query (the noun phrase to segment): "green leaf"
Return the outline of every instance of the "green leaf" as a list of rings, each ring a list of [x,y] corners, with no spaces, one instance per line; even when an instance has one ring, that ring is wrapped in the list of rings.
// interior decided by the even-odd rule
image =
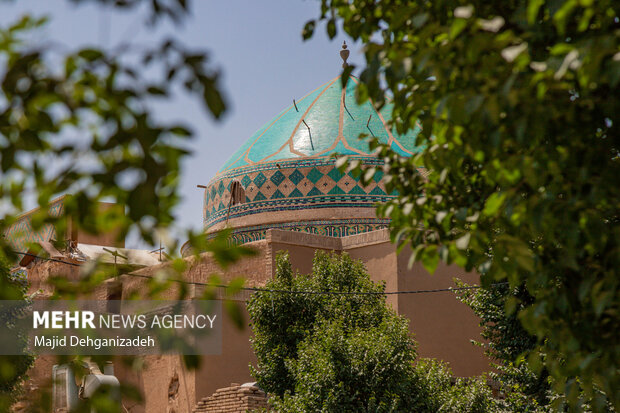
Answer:
[[[96,49],[89,48],[87,49],[82,49],[82,50],[78,52],[78,56],[88,61],[94,61],[99,59],[103,57],[103,53],[100,50]]]
[[[356,67],[353,65],[347,65],[343,70],[343,72],[341,76],[341,84],[344,90],[344,87],[345,89],[350,77],[351,74]]]
[[[181,136],[188,137],[192,135],[192,132],[188,129],[182,126],[177,126],[170,128],[170,132],[178,136]]]
[[[506,254],[512,258],[522,269],[528,272],[534,272],[534,255],[525,242],[516,237],[511,236],[504,234],[497,237],[497,243],[501,245]]]
[[[527,8],[527,20],[530,25],[535,24],[536,19],[538,15],[540,7],[544,4],[544,0],[529,0]]]
[[[422,250],[421,257],[421,262],[424,267],[430,274],[434,273],[437,267],[439,262],[439,257],[438,252],[436,246],[428,246]]]
[[[204,91],[203,96],[207,106],[212,115],[218,120],[223,114],[226,108],[224,101],[219,91],[212,82],[208,82],[204,87]]]
[[[348,156],[339,156],[336,160],[335,165],[342,173],[344,169],[346,169],[349,160]]]
[[[336,35],[337,34],[336,23],[335,19],[332,18],[328,20],[326,30],[327,28],[327,33],[330,39],[333,39]]]
[[[314,20],[311,20],[306,23],[302,32],[302,36],[303,40],[306,40],[312,37],[313,34],[315,29],[316,23]]]
[[[147,92],[152,95],[166,96],[167,94],[166,90],[160,87],[155,86],[151,86],[147,88]]]
[[[488,197],[485,203],[485,205],[483,210],[483,214],[487,216],[495,216],[502,206],[506,198],[507,193],[501,192],[495,192]]]
[[[454,39],[467,27],[468,23],[466,19],[462,19],[458,18],[454,20],[453,19],[452,26],[451,24],[449,35],[451,39]]]
[[[245,279],[240,277],[241,278],[236,278],[230,281],[226,290],[226,294],[229,296],[233,296],[241,292],[245,284]]]
[[[223,303],[227,314],[233,322],[237,328],[242,329],[246,326],[245,318],[242,311],[240,302],[231,300],[224,300]]]
[[[183,355],[183,361],[185,366],[190,370],[194,370],[200,367],[201,361],[201,360],[200,356],[196,355]]]

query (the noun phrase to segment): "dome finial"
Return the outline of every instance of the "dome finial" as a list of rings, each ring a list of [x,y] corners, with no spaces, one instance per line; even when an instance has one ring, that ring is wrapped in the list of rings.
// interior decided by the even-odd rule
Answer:
[[[342,67],[345,68],[348,66],[347,59],[349,56],[350,52],[351,51],[347,50],[347,46],[346,41],[343,41],[342,50],[340,51],[340,55],[343,60],[343,64]]]

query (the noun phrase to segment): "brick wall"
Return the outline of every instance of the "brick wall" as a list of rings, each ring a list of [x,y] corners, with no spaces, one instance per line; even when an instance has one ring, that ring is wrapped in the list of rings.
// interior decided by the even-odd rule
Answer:
[[[211,396],[202,399],[195,407],[191,413],[241,413],[259,411],[264,411],[268,409],[267,397],[265,393],[257,387],[245,385],[241,386],[237,383],[232,383],[230,387],[219,389]]]

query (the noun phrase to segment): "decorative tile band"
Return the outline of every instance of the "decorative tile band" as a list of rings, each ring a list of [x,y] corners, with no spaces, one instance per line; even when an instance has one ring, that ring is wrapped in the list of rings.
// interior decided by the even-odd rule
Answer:
[[[209,226],[226,220],[263,212],[293,211],[298,210],[328,208],[375,208],[377,202],[386,202],[390,197],[366,197],[362,202],[362,197],[350,197],[346,203],[347,198],[341,197],[332,197],[330,198],[320,197],[316,200],[312,199],[301,200],[299,204],[295,204],[296,200],[284,200],[277,202],[267,202],[258,206],[262,206],[259,211],[254,208],[244,211],[242,207],[232,207],[229,215],[226,210],[218,212],[216,219],[210,221]],[[325,200],[329,201],[328,204]]]
[[[338,220],[304,221],[247,227],[234,231],[231,235],[231,243],[237,244],[241,244],[265,239],[267,229],[278,229],[292,231],[303,232],[332,237],[341,237],[363,233],[377,230],[387,228],[389,224],[389,219],[370,218],[368,219],[346,219]],[[207,238],[213,238],[216,234],[209,234]]]
[[[232,178],[253,172],[259,171],[270,170],[280,167],[281,168],[289,168],[293,167],[298,168],[326,165],[334,165],[336,160],[323,157],[321,158],[293,159],[294,160],[282,160],[269,162],[232,169],[217,175],[210,180],[207,186],[211,186],[215,182],[225,178]],[[367,165],[383,165],[383,161],[374,157],[349,155],[350,160],[358,160]]]
[[[376,202],[384,202],[397,194],[387,194],[382,180],[383,172],[379,167],[369,186],[361,186],[358,179],[349,173],[342,173],[335,166],[333,160],[316,160],[274,163],[268,168],[246,168],[225,174],[212,182],[205,191],[205,199],[203,211],[205,229],[224,220],[263,212],[284,211],[332,207],[373,207]],[[233,181],[239,182],[244,192],[245,202],[231,205],[231,186]],[[383,163],[375,158],[369,158],[366,164],[379,166]]]

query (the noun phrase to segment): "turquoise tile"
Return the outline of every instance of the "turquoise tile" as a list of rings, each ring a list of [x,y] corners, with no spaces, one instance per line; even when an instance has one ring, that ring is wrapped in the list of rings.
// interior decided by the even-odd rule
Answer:
[[[278,190],[276,190],[273,195],[272,195],[270,199],[277,199],[286,198],[286,197],[283,193]]]
[[[304,156],[313,156],[328,151],[320,156],[327,157],[333,153],[352,154],[369,154],[367,140],[359,140],[360,135],[373,135],[386,144],[389,139],[388,131],[393,105],[388,102],[380,111],[383,121],[369,100],[358,106],[355,97],[356,82],[351,80],[347,83],[344,101],[346,105],[342,105],[342,88],[339,77],[327,82],[297,101],[297,110],[292,104],[264,125],[242,145],[224,165],[220,172],[239,167],[250,166],[255,163],[289,159],[300,159],[300,152]],[[415,137],[420,133],[419,126],[402,137],[391,131],[393,136],[404,150],[397,146],[403,154],[420,151],[415,146]],[[343,136],[350,149],[340,144],[332,148],[334,141],[339,138],[339,123],[341,108],[343,117]],[[302,121],[302,118],[310,128],[310,132]],[[245,160],[246,155],[250,162]]]
[[[340,187],[336,186],[332,189],[327,193],[331,195],[336,195],[345,194],[345,193]]]
[[[349,149],[345,147],[341,140],[339,141],[336,146],[330,153],[341,155],[358,155],[358,153]]]
[[[296,188],[289,194],[289,198],[302,198],[304,197],[303,193],[302,193]]]
[[[306,195],[309,196],[324,195],[318,188],[315,187]]]
[[[353,194],[366,195],[366,191],[363,190],[360,186],[356,184],[353,189],[348,192],[348,194]]]
[[[384,172],[381,170],[377,170],[374,175],[373,177],[374,181],[378,183],[382,178],[384,176]]]
[[[338,137],[339,118],[341,95],[341,85],[339,80],[335,80],[323,93],[312,107],[310,111],[304,118],[306,124],[300,124],[293,136],[293,149],[308,156],[312,156],[320,153],[328,149]]]
[[[387,131],[378,114],[369,100],[361,105],[358,105],[355,98],[355,90],[356,84],[352,81],[348,81],[347,88],[346,109],[343,118],[344,122],[343,133],[348,145],[366,154],[370,154],[367,140],[369,136],[373,136],[379,139],[382,143],[387,143],[389,137]],[[359,136],[363,136],[362,140]]]
[[[289,180],[290,180],[296,185],[302,180],[304,179],[304,175],[297,169],[295,169],[289,176]]]
[[[330,178],[336,182],[339,182],[340,180],[344,175],[342,172],[340,172],[338,168],[334,168],[327,173],[327,174]]]
[[[270,179],[276,186],[279,186],[286,178],[282,172],[279,171],[281,170],[277,170],[272,176]]]
[[[267,180],[265,176],[262,172],[259,172],[256,177],[255,176],[253,183],[258,187],[256,188],[261,188],[262,186],[266,181]]]
[[[325,175],[322,173],[315,167],[316,168],[312,168],[306,177],[314,184],[315,184]]]
[[[368,194],[373,195],[378,195],[382,196],[387,195],[384,190],[383,190],[378,186],[377,186]]]
[[[241,183],[245,189],[246,188],[250,185],[251,181],[252,182],[251,178],[247,175],[245,175],[241,181]]]
[[[269,122],[271,125],[259,139],[255,141],[248,154],[248,158],[253,162],[257,162],[277,152],[287,141],[291,136],[296,127],[300,122],[304,113],[316,98],[327,86],[326,84],[297,102],[298,113],[292,104],[284,112],[277,116],[277,121],[273,120]]]
[[[395,143],[392,143],[390,146],[391,149],[395,152],[404,157],[407,157],[412,156],[407,152],[406,152],[400,147]]]

